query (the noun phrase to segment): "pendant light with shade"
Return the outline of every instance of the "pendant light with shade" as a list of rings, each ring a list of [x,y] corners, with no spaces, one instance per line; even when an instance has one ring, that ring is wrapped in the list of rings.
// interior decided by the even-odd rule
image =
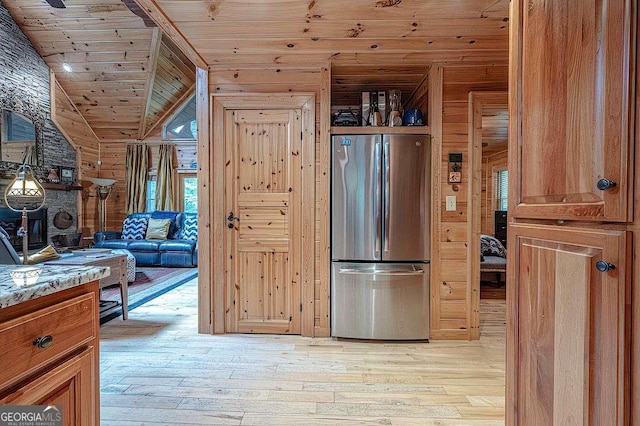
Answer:
[[[22,212],[22,219],[21,226],[17,232],[17,237],[22,237],[23,253],[23,264],[29,264],[28,253],[28,213],[40,210],[44,204],[46,199],[46,192],[36,177],[31,167],[27,164],[22,164],[18,169],[15,177],[5,189],[4,198],[6,206],[10,209],[17,212]]]

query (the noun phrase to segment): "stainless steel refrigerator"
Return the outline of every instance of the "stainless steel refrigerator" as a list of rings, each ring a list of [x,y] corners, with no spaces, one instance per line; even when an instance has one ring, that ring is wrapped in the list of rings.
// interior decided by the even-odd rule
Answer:
[[[332,337],[393,340],[420,340],[429,338],[429,304],[430,178],[430,145],[428,135],[354,135],[350,136],[332,136],[332,149],[331,249],[332,257],[331,292]]]

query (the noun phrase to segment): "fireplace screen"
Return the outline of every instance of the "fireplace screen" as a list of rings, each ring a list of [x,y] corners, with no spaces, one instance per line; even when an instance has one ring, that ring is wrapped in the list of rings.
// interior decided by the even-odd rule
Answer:
[[[46,207],[39,210],[28,214],[28,234],[29,250],[36,249],[41,249],[47,245],[47,230],[48,224]],[[22,253],[22,237],[17,237],[17,232],[21,225],[21,219],[22,213],[13,211],[8,208],[0,208],[0,226],[8,233],[12,245],[18,253]]]

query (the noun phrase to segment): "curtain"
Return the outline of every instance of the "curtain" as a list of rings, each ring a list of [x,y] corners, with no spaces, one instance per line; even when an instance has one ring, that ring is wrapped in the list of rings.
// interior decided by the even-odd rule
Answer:
[[[140,212],[144,212],[146,208],[146,192],[148,168],[149,161],[148,148],[146,145],[138,144],[132,144],[127,146],[126,165],[126,213],[129,214]]]
[[[175,210],[175,198],[174,198],[176,183],[174,161],[174,145],[164,144],[160,146],[159,160],[157,173],[156,192],[156,210],[167,210],[171,211]]]

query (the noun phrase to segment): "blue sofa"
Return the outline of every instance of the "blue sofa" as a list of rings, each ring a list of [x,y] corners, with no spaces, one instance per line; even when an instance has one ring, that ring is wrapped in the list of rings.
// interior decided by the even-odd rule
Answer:
[[[94,248],[125,249],[131,252],[136,259],[136,264],[140,266],[187,267],[197,267],[197,233],[189,239],[184,239],[184,228],[186,220],[197,220],[197,213],[169,212],[153,212],[151,213],[135,213],[126,217],[138,220],[153,218],[168,218],[172,220],[167,239],[122,239],[122,232],[109,231],[95,233],[94,238]]]

